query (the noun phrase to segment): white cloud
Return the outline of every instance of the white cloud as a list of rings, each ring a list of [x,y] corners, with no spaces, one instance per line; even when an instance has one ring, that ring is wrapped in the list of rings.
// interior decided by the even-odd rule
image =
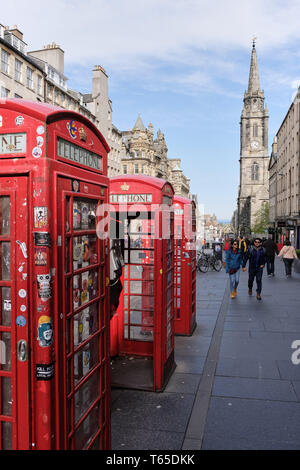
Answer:
[[[58,42],[66,52],[66,61],[74,63],[100,63],[109,67],[133,68],[138,67],[147,60],[180,61],[187,62],[195,56],[195,51],[224,51],[234,48],[249,48],[252,37],[256,34],[260,49],[274,49],[300,37],[299,21],[300,5],[298,1],[290,0],[285,2],[274,0],[226,0],[129,0],[53,0],[48,4],[35,0],[28,1],[12,0],[1,8],[1,22],[10,25],[17,24],[24,33],[26,41],[35,49],[53,41]]]

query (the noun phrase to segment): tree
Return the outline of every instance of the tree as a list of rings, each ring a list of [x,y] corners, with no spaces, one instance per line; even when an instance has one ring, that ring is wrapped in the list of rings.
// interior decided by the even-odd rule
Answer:
[[[269,202],[264,202],[261,207],[255,214],[255,221],[253,226],[251,229],[252,233],[257,234],[261,234],[265,232],[268,228],[269,224]]]

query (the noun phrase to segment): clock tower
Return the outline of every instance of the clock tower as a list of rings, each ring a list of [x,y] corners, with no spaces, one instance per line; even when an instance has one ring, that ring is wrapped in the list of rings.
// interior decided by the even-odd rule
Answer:
[[[244,95],[244,105],[241,116],[240,127],[240,181],[238,199],[238,232],[246,235],[251,233],[251,229],[255,223],[258,211],[262,208],[263,204],[269,201],[268,165],[269,161],[268,150],[268,119],[269,119],[267,107],[264,102],[264,91],[260,89],[260,85],[258,69],[257,55],[254,39],[252,49],[248,88]]]

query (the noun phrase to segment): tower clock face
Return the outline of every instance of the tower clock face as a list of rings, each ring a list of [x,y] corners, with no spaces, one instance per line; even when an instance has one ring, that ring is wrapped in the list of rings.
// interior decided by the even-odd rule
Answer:
[[[259,148],[259,143],[256,141],[252,141],[250,145],[251,145],[251,149],[255,150]]]

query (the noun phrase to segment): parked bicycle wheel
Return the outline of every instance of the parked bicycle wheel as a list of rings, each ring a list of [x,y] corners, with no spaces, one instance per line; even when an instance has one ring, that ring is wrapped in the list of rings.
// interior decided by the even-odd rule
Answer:
[[[218,272],[221,270],[222,266],[222,261],[219,259],[215,259],[213,263],[213,269]]]
[[[206,273],[208,271],[209,267],[209,262],[205,259],[200,259],[198,263],[198,268],[201,272]]]

